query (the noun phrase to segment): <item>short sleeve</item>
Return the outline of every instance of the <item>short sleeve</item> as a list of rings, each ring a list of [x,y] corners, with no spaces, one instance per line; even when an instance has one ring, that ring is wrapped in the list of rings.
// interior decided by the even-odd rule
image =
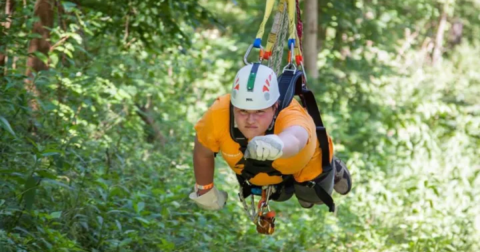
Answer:
[[[218,137],[216,137],[215,124],[214,125],[215,119],[215,115],[214,110],[215,102],[207,111],[200,120],[196,123],[195,128],[197,136],[198,141],[203,145],[209,149],[214,152],[219,152],[220,145]]]
[[[287,158],[282,158],[274,161],[274,167],[284,174],[293,174],[299,172],[306,167],[311,160],[316,150],[316,138],[315,125],[309,114],[305,110],[297,101],[293,100],[291,105],[280,113],[275,125],[275,134],[280,134],[284,130],[293,126],[299,126],[304,128],[308,133],[309,137],[306,145],[295,156]]]
[[[305,109],[299,105],[295,100],[291,102],[294,103],[293,106],[289,106],[286,110],[280,113],[276,123],[275,133],[278,134],[284,130],[290,127],[295,126],[300,126],[304,128],[309,135],[309,140],[315,136],[315,125],[313,120]]]

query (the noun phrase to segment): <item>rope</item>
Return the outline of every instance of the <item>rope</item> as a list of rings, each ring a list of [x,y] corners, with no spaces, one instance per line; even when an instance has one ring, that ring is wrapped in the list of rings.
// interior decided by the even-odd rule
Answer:
[[[280,2],[277,8],[277,11],[274,18],[274,22],[273,22],[271,31],[268,36],[267,44],[265,53],[263,56],[264,59],[268,60],[272,54],[273,47],[274,47],[277,40],[277,33],[283,29],[279,29],[280,25],[282,22],[281,18],[283,17],[285,9],[285,2],[284,0],[280,0]]]
[[[260,60],[268,60],[267,65],[273,69],[278,75],[282,73],[280,71],[284,47],[284,41],[288,30],[288,47],[289,53],[287,59],[289,65],[294,67],[293,59],[297,66],[303,65],[303,58],[301,48],[303,28],[303,24],[301,21],[301,15],[299,5],[299,0],[280,0],[275,15],[271,30],[268,36],[266,50],[264,50],[261,44],[263,35],[265,30],[265,26],[272,12],[275,0],[267,0],[263,19],[256,36],[253,47],[260,48]],[[251,49],[248,49],[246,56],[247,56]],[[297,22],[295,24],[296,17],[298,15]],[[288,27],[284,26],[288,23]],[[291,51],[293,47],[293,52]]]
[[[284,29],[285,25],[288,21],[288,17],[286,14],[286,6],[287,8],[286,0],[280,0],[279,7],[278,5],[278,10],[275,16],[275,20],[272,26],[272,32],[275,32],[275,36],[276,40],[271,43],[271,47],[270,51],[271,53],[271,57],[269,57],[268,66],[274,70],[277,74],[277,76],[281,74],[281,68],[283,56],[284,48],[284,43],[286,36],[286,29]],[[269,47],[267,43],[267,51]]]
[[[304,74],[302,78],[303,80],[303,82],[306,86],[307,81],[306,72],[306,70],[303,65],[303,55],[302,51],[303,45],[302,47],[303,35],[303,25],[302,21],[300,8],[299,4],[299,0],[296,0],[297,20],[297,35],[299,47],[299,53],[300,57],[296,56],[296,61],[297,65],[301,65],[303,70]]]

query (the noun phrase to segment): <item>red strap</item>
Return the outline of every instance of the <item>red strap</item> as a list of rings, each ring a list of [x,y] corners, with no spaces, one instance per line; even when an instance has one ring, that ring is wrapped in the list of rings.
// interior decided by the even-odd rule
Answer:
[[[299,5],[299,0],[296,0],[296,6],[297,22],[296,26],[297,30],[297,32],[299,40],[299,48],[302,48],[302,42],[303,28],[303,24],[301,20],[301,13]]]
[[[299,40],[299,48],[302,52],[302,43],[303,29],[303,25],[301,17],[301,13],[299,4],[299,0],[296,0],[296,9],[297,23],[296,25],[298,38]],[[302,79],[304,84],[306,85],[306,76],[304,75],[303,74]],[[300,58],[295,60],[298,62],[304,61],[303,60],[303,58]]]

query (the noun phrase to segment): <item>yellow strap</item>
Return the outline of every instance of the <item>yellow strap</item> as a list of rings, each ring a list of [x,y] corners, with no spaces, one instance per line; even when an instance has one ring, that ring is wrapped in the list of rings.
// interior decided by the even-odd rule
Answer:
[[[299,41],[298,35],[296,31],[295,19],[296,13],[296,5],[295,0],[280,0],[277,11],[275,15],[274,23],[268,37],[267,42],[265,53],[261,52],[261,57],[267,59],[271,56],[274,45],[277,39],[277,36],[279,24],[283,20],[280,20],[283,13],[285,4],[287,4],[288,12],[289,35],[288,39],[294,41],[294,54],[296,59],[291,59],[292,61],[296,61],[298,64],[302,62],[303,58],[301,50],[299,47]],[[263,36],[265,30],[265,26],[271,14],[274,4],[274,0],[267,0],[265,10],[264,17],[256,36],[256,40],[261,40]],[[290,56],[290,52],[288,55]]]
[[[267,0],[265,10],[264,17],[259,29],[256,36],[257,39],[262,39],[264,33],[265,27],[266,24],[272,11],[274,5],[274,1],[276,0]]]
[[[288,0],[288,7],[289,25],[289,39],[295,39],[296,30],[295,25],[295,14],[296,14],[295,10],[296,4],[295,5],[295,0]]]
[[[274,18],[274,24],[272,25],[272,29],[268,36],[268,38],[266,48],[266,57],[264,58],[268,59],[271,56],[273,48],[275,44],[277,39],[277,35],[279,31],[280,23],[283,21],[282,18],[284,11],[284,7],[286,3],[286,0],[280,0],[278,6],[277,11]]]

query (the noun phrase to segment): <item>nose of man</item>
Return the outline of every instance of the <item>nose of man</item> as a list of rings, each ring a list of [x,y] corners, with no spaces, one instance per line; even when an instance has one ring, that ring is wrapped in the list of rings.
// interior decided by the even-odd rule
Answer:
[[[252,114],[249,114],[247,117],[247,123],[249,124],[253,124],[255,123],[255,119],[254,116],[256,115]]]

